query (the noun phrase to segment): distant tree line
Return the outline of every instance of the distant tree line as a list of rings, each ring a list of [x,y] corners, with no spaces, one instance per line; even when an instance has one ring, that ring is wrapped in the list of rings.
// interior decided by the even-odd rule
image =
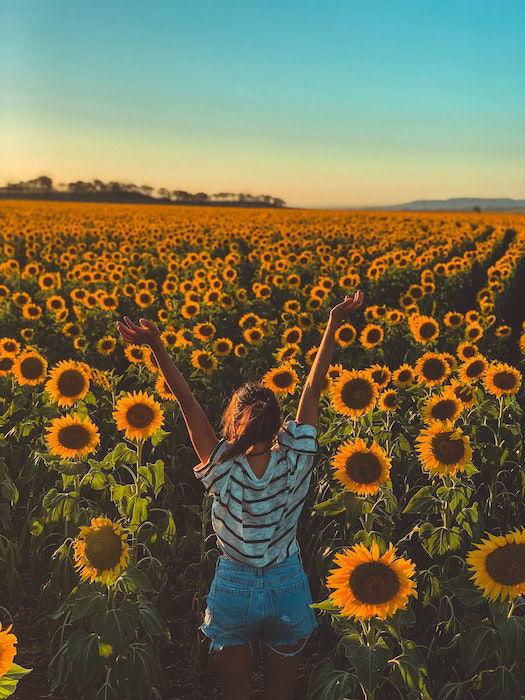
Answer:
[[[281,207],[285,206],[285,200],[268,195],[254,195],[243,193],[222,192],[210,195],[204,192],[190,193],[183,190],[170,190],[164,187],[156,189],[148,185],[138,186],[132,183],[127,184],[115,181],[106,182],[96,179],[91,182],[79,180],[74,182],[60,183],[55,189],[52,179],[46,176],[41,176],[31,180],[8,184],[0,189],[0,195],[21,195],[29,197],[33,195],[39,198],[48,198],[52,199],[54,195],[61,199],[83,199],[107,201],[153,201],[161,203],[196,204]]]

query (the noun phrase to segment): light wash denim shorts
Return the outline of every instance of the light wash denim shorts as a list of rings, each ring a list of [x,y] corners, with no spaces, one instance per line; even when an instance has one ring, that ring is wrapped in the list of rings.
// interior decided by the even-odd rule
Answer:
[[[313,609],[309,607],[312,602],[308,579],[304,570],[300,553],[296,552],[280,563],[264,567],[254,567],[236,562],[223,555],[218,558],[214,576],[207,599],[204,621],[199,628],[206,636],[211,638],[209,654],[226,646],[233,646],[250,642],[250,648],[256,638],[281,656],[292,656],[300,652],[307,640],[296,651],[286,653],[273,647],[296,645],[301,639],[306,638],[319,626]]]

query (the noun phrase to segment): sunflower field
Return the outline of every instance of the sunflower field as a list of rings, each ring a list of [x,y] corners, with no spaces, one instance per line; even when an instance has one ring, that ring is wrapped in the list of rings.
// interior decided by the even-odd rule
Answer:
[[[525,696],[525,465],[523,460],[525,323],[525,215],[481,212],[430,213],[236,209],[204,207],[2,201],[0,205],[0,697],[104,700],[220,697],[218,674],[205,639],[197,634],[219,552],[210,521],[211,499],[192,474],[197,458],[178,403],[164,380],[149,346],[125,344],[115,325],[124,316],[149,319],[159,327],[165,346],[216,429],[231,393],[246,380],[262,380],[277,393],[284,418],[294,418],[302,386],[314,359],[332,307],[360,287],[366,304],[337,329],[333,359],[322,394],[318,425],[319,451],[297,535],[320,626],[307,645],[297,698],[321,699],[519,700]]]

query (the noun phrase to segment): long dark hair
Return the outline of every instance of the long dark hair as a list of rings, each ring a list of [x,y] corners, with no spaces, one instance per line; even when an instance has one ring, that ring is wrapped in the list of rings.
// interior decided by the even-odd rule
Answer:
[[[280,405],[273,391],[260,382],[247,382],[234,392],[223,414],[221,421],[222,435],[230,445],[217,459],[218,465],[243,453],[251,446],[258,442],[269,441],[275,437],[282,424]]]

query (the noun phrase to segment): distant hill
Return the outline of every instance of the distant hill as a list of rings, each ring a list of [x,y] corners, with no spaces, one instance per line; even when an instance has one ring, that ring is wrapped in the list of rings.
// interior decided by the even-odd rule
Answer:
[[[432,211],[457,211],[472,210],[476,208],[485,211],[503,211],[521,209],[525,209],[525,199],[516,200],[509,198],[465,198],[452,198],[444,200],[416,200],[411,202],[394,205],[383,205],[375,207],[366,207],[366,209],[397,210]]]

